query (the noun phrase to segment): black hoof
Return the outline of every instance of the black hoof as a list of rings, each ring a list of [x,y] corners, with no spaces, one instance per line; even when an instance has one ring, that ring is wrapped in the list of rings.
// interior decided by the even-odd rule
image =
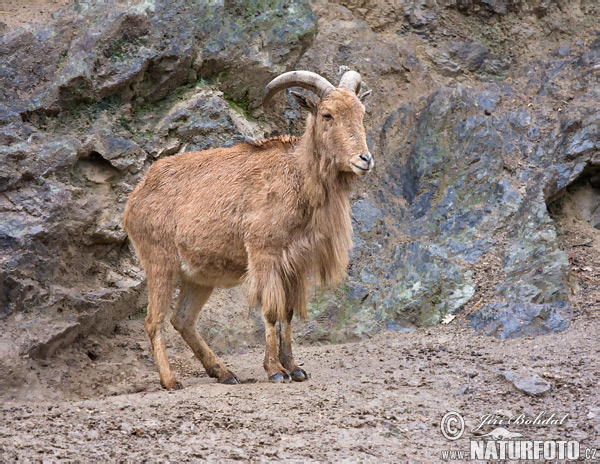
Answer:
[[[269,377],[269,382],[276,383],[288,383],[292,380],[288,374],[281,372],[279,372]]]
[[[235,375],[231,374],[232,375],[228,377],[221,381],[220,383],[230,385],[234,385],[242,383],[237,379],[237,378]]]
[[[168,388],[161,382],[161,386],[167,390],[170,391],[182,390],[184,388],[183,384],[178,381]]]
[[[291,378],[293,381],[300,382],[307,380],[309,377],[307,373],[303,369],[299,368],[298,368],[291,372]]]

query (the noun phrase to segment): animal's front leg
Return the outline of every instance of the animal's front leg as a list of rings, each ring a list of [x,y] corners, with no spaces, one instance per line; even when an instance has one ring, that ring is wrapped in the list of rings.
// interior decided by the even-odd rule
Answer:
[[[266,351],[264,361],[264,365],[269,381],[278,383],[291,381],[289,373],[280,363],[278,354],[277,337],[275,325],[276,321],[285,318],[286,297],[284,284],[279,271],[281,258],[277,250],[251,249],[247,252],[249,257],[247,281],[249,289],[248,300],[250,306],[260,305],[265,328],[266,342]]]
[[[292,380],[301,382],[308,379],[308,375],[306,371],[297,366],[294,360],[292,352],[291,339],[291,323],[293,312],[290,311],[287,320],[281,323],[280,334],[279,360],[285,369],[289,371]]]
[[[266,350],[264,362],[264,367],[270,382],[276,383],[289,382],[292,380],[291,379],[289,371],[283,367],[278,357],[277,340],[275,321],[266,314],[263,310],[263,319],[265,327],[266,341]]]

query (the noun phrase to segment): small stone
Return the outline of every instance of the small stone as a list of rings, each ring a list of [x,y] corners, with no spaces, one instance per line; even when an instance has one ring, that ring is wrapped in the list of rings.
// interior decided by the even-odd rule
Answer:
[[[536,374],[529,376],[522,376],[516,373],[508,371],[500,371],[500,375],[513,384],[515,388],[531,396],[540,396],[550,391],[551,385],[546,381]]]
[[[568,44],[564,44],[559,47],[558,52],[559,55],[564,57],[570,54],[571,50],[570,46]]]
[[[127,422],[124,422],[119,425],[119,429],[124,432],[128,434],[130,434],[133,432],[134,428],[132,424]]]

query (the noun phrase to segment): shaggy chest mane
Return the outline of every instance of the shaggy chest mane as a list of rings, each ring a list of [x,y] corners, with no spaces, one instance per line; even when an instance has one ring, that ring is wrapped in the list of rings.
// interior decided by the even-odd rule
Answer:
[[[338,190],[329,193],[324,203],[314,210],[307,227],[307,237],[310,244],[309,251],[310,267],[323,285],[331,284],[345,276],[348,260],[348,253],[352,246],[352,230],[350,218],[350,206],[347,192]]]

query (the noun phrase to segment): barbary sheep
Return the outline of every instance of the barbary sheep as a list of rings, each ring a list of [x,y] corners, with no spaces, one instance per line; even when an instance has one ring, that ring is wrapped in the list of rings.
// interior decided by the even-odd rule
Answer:
[[[358,72],[346,71],[337,89],[323,77],[308,71],[292,71],[274,78],[266,87],[263,103],[265,107],[276,93],[290,87],[302,87],[315,93],[320,98],[316,101],[292,91],[297,102],[309,112],[304,133],[300,138],[285,136],[204,151],[180,154],[157,161],[130,195],[122,217],[123,225],[141,261],[147,277],[149,301],[145,327],[150,339],[162,386],[168,390],[182,388],[168,361],[162,330],[177,282],[181,281],[179,297],[171,322],[202,363],[208,375],[225,384],[237,384],[238,380],[213,353],[196,329],[199,312],[215,287],[231,287],[246,282],[250,307],[260,305],[266,333],[266,352],[263,365],[271,382],[304,381],[309,375],[294,362],[291,344],[291,323],[293,314],[307,317],[308,275],[312,274],[322,284],[333,284],[345,275],[352,239],[349,194],[356,179],[372,169],[374,162],[367,145],[363,120],[365,109],[357,92],[362,82]],[[279,349],[275,324],[280,320]]]

